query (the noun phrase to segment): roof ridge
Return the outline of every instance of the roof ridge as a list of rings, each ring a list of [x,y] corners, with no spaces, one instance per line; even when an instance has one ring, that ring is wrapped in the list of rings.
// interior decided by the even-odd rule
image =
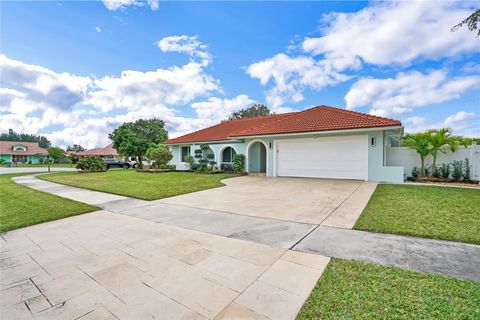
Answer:
[[[260,128],[264,126],[269,125],[273,123],[282,121],[286,119],[288,119],[305,111],[307,110],[303,110],[303,111],[292,112],[281,114],[278,115],[283,115],[286,117],[281,117],[278,119],[271,119],[273,120],[256,126],[250,127],[248,129],[244,129],[237,131],[232,132],[230,135],[230,136],[234,136],[236,134],[240,134],[244,131],[251,130],[255,128]]]
[[[395,119],[368,114],[360,112],[347,109],[343,108],[325,105],[320,105],[313,108],[307,110],[309,110],[317,108],[324,107],[340,111],[342,112],[353,113],[357,115],[361,116],[365,118],[371,117],[375,118],[388,120],[393,121],[398,121],[398,122],[400,121]]]

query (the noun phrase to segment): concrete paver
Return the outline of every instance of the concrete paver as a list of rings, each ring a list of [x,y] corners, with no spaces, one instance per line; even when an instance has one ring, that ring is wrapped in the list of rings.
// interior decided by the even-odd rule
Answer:
[[[1,318],[50,319],[134,319],[145,318],[168,319],[196,319],[231,318],[231,314],[254,315],[258,319],[267,319],[277,314],[275,310],[286,310],[282,317],[292,319],[318,279],[323,269],[317,266],[328,263],[328,258],[319,259],[307,253],[297,253],[284,254],[290,250],[178,227],[103,210],[28,227],[3,234],[0,242],[2,250],[1,278],[2,282],[0,293],[2,303]],[[251,299],[260,291],[264,302],[269,302],[268,308],[258,306],[263,303]],[[289,261],[297,259],[298,263]]]

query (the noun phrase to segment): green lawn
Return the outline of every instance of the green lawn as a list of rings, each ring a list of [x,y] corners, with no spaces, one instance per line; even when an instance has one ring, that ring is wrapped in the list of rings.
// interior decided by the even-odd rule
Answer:
[[[137,172],[134,170],[120,170],[108,170],[107,172],[95,173],[89,173],[67,172],[55,173],[39,176],[39,178],[50,181],[67,185],[132,197],[147,200],[154,200],[208,189],[223,186],[220,180],[235,176],[231,174],[200,174],[188,172],[148,173]]]
[[[443,187],[396,185],[387,185],[379,184],[368,204],[354,227],[355,229],[386,233],[390,233],[440,239],[480,244],[480,189],[471,189]]]
[[[12,177],[21,175],[23,174],[15,174],[13,175],[0,175],[0,232],[3,232],[44,222],[49,221],[98,210],[96,207],[60,197],[32,189],[17,184],[11,180]]]
[[[447,276],[427,274],[390,267],[382,266],[355,261],[333,259],[330,263],[298,315],[296,319],[480,319],[480,284],[472,281],[461,280]]]

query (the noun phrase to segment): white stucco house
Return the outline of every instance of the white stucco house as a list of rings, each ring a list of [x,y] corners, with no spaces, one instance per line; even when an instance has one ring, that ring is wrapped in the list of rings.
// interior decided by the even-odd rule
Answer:
[[[403,128],[400,121],[323,105],[302,111],[283,114],[227,121],[183,136],[167,140],[165,144],[171,147],[173,158],[170,162],[180,170],[187,170],[188,166],[184,161],[186,156],[191,155],[203,144],[208,144],[217,164],[231,163],[235,154],[245,154],[245,171],[252,173],[262,173],[269,177],[298,177],[348,179],[354,179],[370,181],[403,182],[404,178],[403,167],[386,166],[386,149],[388,140],[403,135]]]

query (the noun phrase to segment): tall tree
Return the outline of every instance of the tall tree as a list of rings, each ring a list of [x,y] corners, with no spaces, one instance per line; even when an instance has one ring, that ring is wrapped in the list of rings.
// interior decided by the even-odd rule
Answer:
[[[113,147],[121,154],[138,158],[138,167],[142,169],[143,165],[142,160],[151,144],[158,144],[164,142],[168,137],[168,133],[165,127],[164,121],[159,119],[153,118],[155,119],[140,119],[134,122],[123,123],[121,126],[108,135],[113,142]]]
[[[440,129],[432,129],[428,131],[430,143],[430,153],[433,158],[432,165],[432,169],[429,176],[432,176],[435,166],[436,168],[436,163],[439,153],[446,153],[447,146],[453,153],[462,143],[462,138],[460,137],[452,136],[450,128],[444,128]]]
[[[250,106],[250,107],[242,109],[236,112],[232,113],[228,120],[232,120],[246,118],[250,118],[254,117],[271,115],[272,114],[268,107],[262,104],[254,104]]]
[[[475,11],[469,16],[461,22],[453,27],[451,28],[452,32],[453,32],[462,27],[466,25],[469,30],[473,31],[477,30],[477,37],[479,37],[480,35],[479,22],[480,24],[480,9],[478,9]]]
[[[81,146],[82,145],[73,144],[72,146],[68,146],[66,150],[66,151],[79,152],[83,151],[86,149]]]
[[[49,157],[50,157],[54,160],[54,164],[55,163],[59,162],[57,161],[65,157],[65,153],[63,149],[56,147],[50,147],[46,150],[48,150]]]
[[[409,134],[405,135],[402,145],[415,150],[420,156],[421,160],[421,172],[422,176],[426,176],[425,165],[425,160],[427,156],[431,154],[431,150],[430,135],[428,132],[421,132],[419,133]]]
[[[51,145],[50,141],[44,136],[32,134],[18,133],[12,130],[14,129],[9,129],[8,133],[4,133],[0,134],[0,141],[9,141],[30,142],[38,142],[40,146],[40,147],[47,148]]]

